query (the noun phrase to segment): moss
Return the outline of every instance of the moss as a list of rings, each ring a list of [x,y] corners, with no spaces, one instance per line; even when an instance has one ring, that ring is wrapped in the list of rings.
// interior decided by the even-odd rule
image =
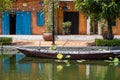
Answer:
[[[13,56],[10,54],[0,54],[0,58],[8,58]]]

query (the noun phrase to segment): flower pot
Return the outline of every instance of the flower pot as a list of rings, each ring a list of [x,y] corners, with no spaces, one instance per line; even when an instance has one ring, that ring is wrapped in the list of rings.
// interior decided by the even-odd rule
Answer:
[[[111,40],[114,39],[114,35],[107,32],[105,33],[103,33],[102,37],[103,35],[103,39]]]
[[[46,41],[52,41],[52,33],[50,32],[46,32],[44,33],[43,34],[43,39]]]

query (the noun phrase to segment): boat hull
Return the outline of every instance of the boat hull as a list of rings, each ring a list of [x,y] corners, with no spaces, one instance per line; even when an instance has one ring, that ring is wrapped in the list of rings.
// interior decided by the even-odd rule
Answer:
[[[116,55],[112,53],[114,52],[106,52],[102,53],[104,52],[100,53],[96,52],[98,53],[76,53],[78,54],[74,53],[75,54],[69,53],[61,53],[63,56],[62,60],[63,59],[79,59],[92,60],[96,60],[109,59],[109,57],[113,57],[113,59]],[[35,50],[30,50],[18,48],[17,49],[25,55],[29,57],[41,58],[46,59],[59,59],[57,58],[58,52],[53,52],[55,51],[51,52],[47,51]],[[67,58],[65,57],[69,55],[69,56],[71,57]]]

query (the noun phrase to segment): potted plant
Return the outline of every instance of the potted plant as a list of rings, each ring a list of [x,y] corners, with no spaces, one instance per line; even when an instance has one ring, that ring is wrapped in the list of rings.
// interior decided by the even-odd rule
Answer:
[[[69,21],[64,22],[62,24],[63,34],[70,34],[71,30],[71,22]]]
[[[58,5],[57,7],[59,1],[57,0],[44,0],[44,6],[43,11],[45,15],[45,23],[46,29],[44,33],[43,32],[43,37],[45,41],[51,41],[52,39],[52,33],[53,25],[56,25],[54,24],[53,24],[52,20],[53,22],[53,16],[57,15],[52,13],[55,13],[56,13],[57,9]],[[54,7],[53,6],[54,3]],[[54,8],[54,12],[53,11]]]
[[[67,33],[70,34],[71,30],[71,22],[69,21],[68,20],[66,24],[67,26]]]
[[[47,22],[46,29],[44,33],[43,34],[43,39],[46,41],[51,41],[52,39],[52,26],[53,26],[51,22]]]
[[[65,22],[63,22],[62,25],[62,33],[63,35],[66,34],[66,27],[67,27]]]

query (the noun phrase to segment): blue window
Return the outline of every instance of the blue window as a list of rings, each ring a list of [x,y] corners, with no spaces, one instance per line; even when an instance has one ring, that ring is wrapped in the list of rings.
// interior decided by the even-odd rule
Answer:
[[[40,11],[38,12],[37,13],[37,25],[40,26],[44,26],[44,13]]]

